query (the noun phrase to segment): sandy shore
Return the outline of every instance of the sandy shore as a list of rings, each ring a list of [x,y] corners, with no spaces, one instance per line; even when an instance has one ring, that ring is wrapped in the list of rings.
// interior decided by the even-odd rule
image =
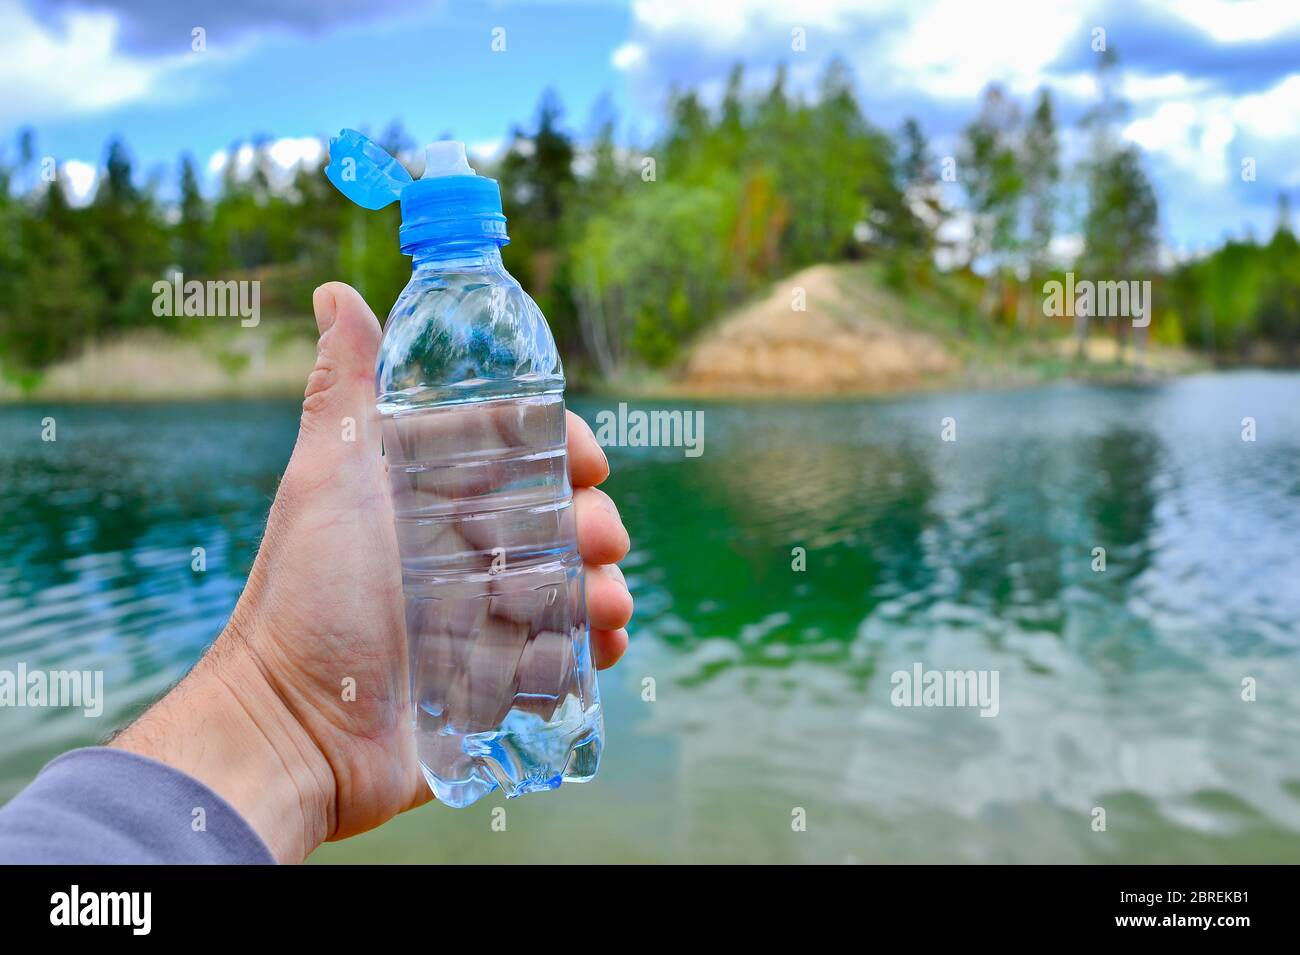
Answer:
[[[1205,369],[1207,362],[1183,350],[1149,348],[1139,357],[1130,347],[1122,354],[1112,336],[1100,334],[1089,340],[1081,363],[1073,339],[975,339],[964,333],[946,305],[923,294],[901,296],[883,287],[860,264],[814,265],[776,284],[766,293],[722,318],[693,344],[675,370],[619,376],[617,382],[591,382],[592,390],[638,397],[728,397],[876,395],[944,388],[1018,387],[1063,377],[1111,380],[1152,378]],[[307,316],[267,321],[256,327],[200,327],[179,336],[145,331],[89,346],[77,357],[49,368],[30,390],[0,379],[0,401],[41,400],[95,401],[184,400],[233,397],[300,396],[315,359],[314,325]]]
[[[0,382],[0,400],[139,401],[301,395],[315,360],[315,340],[282,327],[278,330],[265,324],[252,329],[224,329],[183,336],[170,336],[155,332],[138,333],[91,345],[75,358],[48,368],[35,388],[25,392],[13,382]]]
[[[889,394],[941,388],[1019,387],[1065,377],[1093,380],[1142,380],[1205,369],[1207,363],[1186,350],[1149,346],[1139,354],[1132,346],[1122,349],[1106,329],[1086,341],[1081,361],[1075,339],[1020,332],[963,329],[952,308],[933,293],[897,294],[885,287],[858,263],[812,266],[780,282],[766,294],[725,317],[694,345],[678,373],[654,382],[648,391],[677,396],[805,396]]]

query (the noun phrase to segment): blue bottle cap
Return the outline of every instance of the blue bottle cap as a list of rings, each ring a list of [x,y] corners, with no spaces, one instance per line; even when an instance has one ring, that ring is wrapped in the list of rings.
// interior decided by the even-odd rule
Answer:
[[[445,247],[481,245],[487,240],[503,246],[509,242],[497,181],[477,175],[468,164],[463,143],[456,141],[441,141],[426,146],[426,168],[422,179],[414,180],[394,157],[357,131],[346,129],[330,140],[330,161],[325,171],[327,178],[341,193],[365,209],[378,210],[399,199],[402,216],[399,238],[401,251],[410,255],[417,247],[433,244]]]

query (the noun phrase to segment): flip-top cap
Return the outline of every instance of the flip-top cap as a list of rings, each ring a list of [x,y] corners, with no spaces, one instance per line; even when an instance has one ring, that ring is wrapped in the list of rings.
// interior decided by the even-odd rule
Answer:
[[[346,129],[330,141],[330,162],[325,171],[328,178],[345,196],[364,208],[378,210],[399,199],[402,217],[399,239],[402,252],[410,254],[423,245],[462,246],[480,245],[487,241],[502,245],[509,243],[497,181],[476,174],[466,159],[464,144],[458,141],[439,141],[426,146],[426,168],[423,178],[414,181],[398,161],[373,142],[354,130]]]

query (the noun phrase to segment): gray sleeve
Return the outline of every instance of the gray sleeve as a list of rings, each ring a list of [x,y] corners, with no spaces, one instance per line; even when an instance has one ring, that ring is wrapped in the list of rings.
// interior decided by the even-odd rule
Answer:
[[[266,846],[247,822],[223,799],[199,781],[156,760],[115,748],[95,747],[66,752],[45,766],[35,780],[0,810],[0,864],[271,864],[275,862]]]

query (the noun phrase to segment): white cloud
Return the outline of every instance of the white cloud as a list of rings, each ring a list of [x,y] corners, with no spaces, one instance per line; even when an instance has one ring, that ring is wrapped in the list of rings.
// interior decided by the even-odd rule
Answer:
[[[1236,133],[1225,100],[1220,99],[1209,102],[1170,101],[1160,104],[1148,115],[1132,122],[1123,131],[1126,138],[1136,143],[1149,153],[1165,156],[1182,171],[1207,184],[1223,184],[1228,178],[1228,147]]]
[[[1060,263],[1068,263],[1076,261],[1083,250],[1084,244],[1082,233],[1074,232],[1055,234],[1049,242],[1048,255],[1054,261]]]
[[[1086,5],[1080,0],[1046,4],[1038,0],[1004,0],[993,15],[987,6],[962,0],[938,0],[921,5],[885,0],[804,0],[794,5],[785,0],[728,0],[714,3],[697,0],[638,0],[633,4],[634,38],[613,52],[613,65],[626,70],[644,64],[660,46],[671,48],[686,42],[716,53],[734,52],[739,59],[754,49],[790,50],[790,31],[799,26],[808,31],[807,50],[813,57],[831,39],[844,39],[857,23],[875,22],[879,28],[853,58],[863,82],[918,90],[937,97],[966,99],[995,79],[1018,93],[1030,92],[1040,84],[1045,68],[1056,59],[1063,44],[1081,29]]]
[[[1191,23],[1218,42],[1229,43],[1265,39],[1300,26],[1300,6],[1293,0],[1159,0],[1159,5],[1170,14]]]
[[[1248,131],[1263,138],[1289,138],[1293,140],[1300,138],[1300,126],[1297,121],[1300,111],[1300,74],[1293,74],[1263,93],[1242,96],[1233,103],[1233,115]]]
[[[193,54],[148,60],[125,54],[118,48],[119,24],[111,13],[69,10],[57,29],[40,24],[17,0],[0,0],[0,19],[5,27],[0,33],[0,88],[6,92],[0,99],[0,127],[104,109],[143,99],[163,86],[162,77],[193,61]]]
[[[505,144],[503,139],[498,138],[489,140],[480,141],[467,144],[467,151],[470,157],[477,160],[490,162],[495,160],[503,150]]]
[[[0,34],[0,86],[6,89],[4,119],[30,118],[30,114],[73,112],[98,108],[139,97],[149,89],[155,72],[143,62],[120,56],[114,49],[119,27],[110,13],[72,12],[66,20],[66,33],[45,30],[18,2],[0,3],[0,14],[6,26]],[[11,116],[22,103],[23,117]]]
[[[1208,89],[1209,85],[1207,81],[1198,79],[1190,79],[1182,73],[1173,72],[1156,76],[1136,73],[1125,73],[1122,83],[1123,95],[1130,100],[1139,101],[1163,99],[1196,95]]]
[[[233,157],[235,176],[246,174],[251,165],[254,155],[253,147],[249,143],[244,143],[235,150]],[[228,165],[232,160],[231,154],[226,150],[218,150],[211,155],[207,164],[208,173],[215,175],[223,173]]]
[[[304,162],[312,166],[321,159],[325,151],[323,143],[317,137],[302,137],[298,138],[286,137],[274,141],[267,149],[271,159],[277,166],[290,171],[299,164]]]
[[[920,116],[938,156],[952,152],[959,125],[978,108],[978,95],[989,83],[1000,83],[1026,108],[1036,87],[1049,85],[1062,105],[1061,147],[1068,163],[1086,150],[1086,133],[1077,126],[1080,109],[1099,96],[1090,44],[1092,28],[1107,25],[1106,11],[1121,0],[1058,0],[1002,0],[993,7],[964,0],[802,0],[796,4],[783,0],[635,0],[630,34],[611,58],[648,109],[655,109],[668,83],[685,81],[709,104],[718,101],[730,64],[743,61],[751,90],[781,62],[789,64],[788,88],[798,95],[812,91],[829,56],[843,55],[854,71],[865,110],[876,122],[892,123],[908,112]],[[1120,30],[1106,38],[1121,50],[1120,94],[1131,103],[1131,117],[1121,134],[1142,147],[1160,199],[1164,224],[1197,233],[1265,214],[1263,204],[1245,199],[1300,184],[1300,165],[1290,158],[1300,152],[1300,67],[1269,89],[1243,96],[1217,87],[1214,75],[1176,69],[1152,73],[1135,72],[1124,60],[1125,38]],[[1293,0],[1148,0],[1173,31],[1198,30],[1217,44],[1244,44],[1300,30],[1300,4]],[[1244,157],[1254,159],[1266,189],[1251,191],[1237,180]],[[797,25],[807,28],[807,53],[790,50],[790,30]],[[1085,64],[1071,73],[1056,72],[1065,61]]]
[[[1133,121],[1124,131],[1124,135],[1144,149],[1154,151],[1169,151],[1188,143],[1192,129],[1199,124],[1198,112],[1190,103],[1182,102],[1161,103],[1149,116]]]
[[[1222,185],[1238,173],[1231,153],[1234,144],[1242,134],[1276,149],[1285,149],[1289,143],[1293,151],[1300,151],[1300,130],[1294,118],[1300,113],[1300,75],[1292,75],[1264,92],[1234,98],[1227,96],[1189,96],[1167,99],[1132,121],[1123,131],[1126,137],[1154,156],[1165,157],[1182,172],[1207,185]],[[1300,180],[1300,170],[1288,169],[1279,180],[1291,185]]]
[[[753,33],[779,28],[785,36],[794,27],[833,29],[842,25],[853,16],[888,9],[895,5],[884,0],[803,0],[794,6],[786,0],[636,0],[632,9],[635,21],[649,36],[660,37],[671,34],[689,34],[702,44],[714,49],[730,49]]]
[[[88,204],[93,197],[95,185],[98,177],[98,170],[95,165],[78,160],[68,160],[61,164],[59,172],[66,197],[71,205],[82,206]]]
[[[263,149],[269,162],[266,171],[273,189],[283,189],[289,185],[298,166],[303,163],[310,165],[317,163],[324,157],[326,150],[324,142],[317,138],[310,137],[283,137],[266,143]],[[236,180],[243,180],[252,173],[257,156],[257,152],[253,144],[245,142],[238,145],[233,151],[233,175]],[[209,157],[206,167],[209,175],[214,177],[223,175],[232,161],[232,153],[228,150],[218,150]]]
[[[916,7],[897,45],[883,53],[890,75],[906,77],[906,84],[938,98],[968,99],[990,82],[998,81],[1017,94],[1029,94],[1042,82],[1046,67],[1056,59],[1066,41],[1080,32],[1085,11],[1081,3],[1043,3],[1038,0],[1004,0],[993,13],[987,5],[960,0],[942,0]],[[882,51],[872,51],[870,57],[881,58]]]
[[[611,64],[619,70],[629,70],[637,68],[644,63],[646,56],[646,50],[640,43],[630,42],[617,47],[611,56]]]

